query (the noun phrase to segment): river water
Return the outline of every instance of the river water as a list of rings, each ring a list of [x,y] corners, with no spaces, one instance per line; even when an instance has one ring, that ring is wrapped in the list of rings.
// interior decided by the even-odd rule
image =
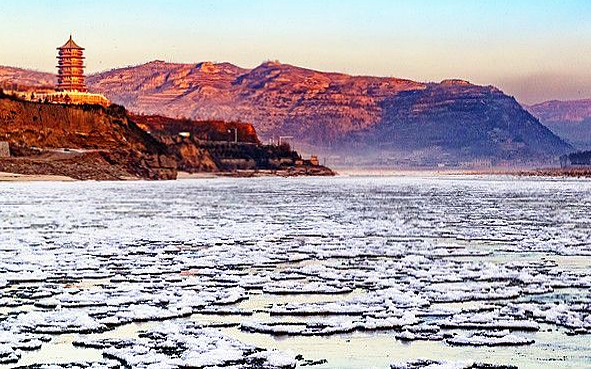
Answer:
[[[218,333],[236,342],[293,357],[298,366],[315,362],[317,368],[380,368],[421,358],[456,363],[479,362],[528,368],[591,368],[591,180],[486,176],[410,176],[360,176],[325,178],[219,178],[153,182],[82,182],[0,183],[0,360],[12,356],[0,368],[14,368],[35,364],[84,362],[96,368],[110,368],[103,354],[113,347],[73,346],[73,342],[110,339],[142,341],[142,333],[166,326],[196,324],[215,338]],[[114,356],[128,354],[123,347]]]

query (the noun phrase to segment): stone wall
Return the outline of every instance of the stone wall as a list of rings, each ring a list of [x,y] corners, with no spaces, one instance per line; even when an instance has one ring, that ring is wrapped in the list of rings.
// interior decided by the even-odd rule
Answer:
[[[0,141],[0,158],[3,158],[10,157],[10,154],[9,143],[4,141]]]

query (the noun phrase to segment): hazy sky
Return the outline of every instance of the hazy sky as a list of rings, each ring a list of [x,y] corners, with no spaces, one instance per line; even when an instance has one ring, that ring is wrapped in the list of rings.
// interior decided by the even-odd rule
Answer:
[[[337,0],[277,0],[111,1],[28,0],[24,1],[0,1],[0,64],[55,72],[55,48],[64,43],[72,31],[76,41],[86,49],[88,71],[93,72],[160,59],[173,62],[228,61],[244,67],[253,67],[266,60],[274,60],[320,70],[407,78],[420,81],[438,81],[448,78],[463,78],[479,84],[494,84],[526,104],[551,99],[591,98],[591,0],[585,0]]]

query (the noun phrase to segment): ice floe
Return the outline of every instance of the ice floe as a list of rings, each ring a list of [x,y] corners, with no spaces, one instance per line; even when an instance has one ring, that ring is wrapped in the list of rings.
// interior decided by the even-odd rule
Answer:
[[[126,367],[139,368],[169,368],[173,369],[185,367],[197,368],[218,367],[250,368],[254,367],[265,368],[295,368],[296,363],[295,354],[291,354],[274,351],[267,351],[245,344],[221,334],[216,329],[204,328],[190,324],[177,324],[171,323],[158,325],[147,331],[140,333],[139,338],[122,340],[112,339],[79,339],[73,343],[78,346],[104,349],[104,355],[108,358],[116,360]]]

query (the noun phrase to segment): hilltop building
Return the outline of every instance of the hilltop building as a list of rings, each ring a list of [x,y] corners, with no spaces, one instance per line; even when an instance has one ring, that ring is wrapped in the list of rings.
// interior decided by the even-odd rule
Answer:
[[[14,91],[8,90],[4,92],[23,100],[59,104],[82,105],[84,104],[101,105],[107,108],[111,103],[104,95],[88,93],[85,82],[84,71],[84,58],[83,53],[84,49],[75,43],[71,35],[69,39],[63,46],[57,48],[58,52],[58,64],[57,83],[55,90],[47,89],[40,89],[21,91]]]
[[[29,101],[58,104],[79,105],[89,104],[90,105],[101,105],[107,108],[111,103],[105,96],[98,94],[88,93],[85,83],[84,72],[84,63],[83,48],[76,44],[70,34],[69,40],[62,46],[57,48],[58,52],[58,63],[57,84],[54,89],[46,86],[33,86],[24,89],[16,87],[9,89],[2,88],[3,93],[25,101]]]
[[[57,60],[58,58],[58,76],[57,91],[71,91],[86,92],[86,90],[84,75],[84,63],[83,48],[77,45],[73,40],[71,34],[69,40],[62,46],[57,48],[58,52]]]

